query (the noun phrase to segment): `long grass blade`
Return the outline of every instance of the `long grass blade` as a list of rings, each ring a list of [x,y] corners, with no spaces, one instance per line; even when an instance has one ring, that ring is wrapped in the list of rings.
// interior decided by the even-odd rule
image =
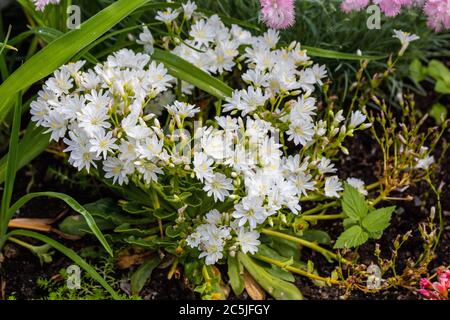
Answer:
[[[224,99],[232,95],[232,88],[223,82],[201,70],[183,59],[169,52],[158,49],[156,49],[152,56],[153,59],[163,63],[172,75],[177,78],[186,81],[218,98]]]
[[[3,238],[7,230],[8,223],[10,218],[8,212],[12,197],[17,167],[19,137],[19,135],[21,120],[21,116],[22,98],[20,93],[18,93],[16,101],[14,111],[13,124],[10,139],[9,151],[7,155],[6,175],[6,179],[3,192],[2,201],[0,211],[0,238]]]
[[[90,229],[100,242],[108,253],[113,257],[113,252],[111,248],[105,238],[103,234],[98,227],[94,219],[90,213],[81,205],[77,201],[71,197],[65,194],[54,192],[41,192],[37,193],[31,193],[24,196],[14,203],[8,211],[7,216],[8,220],[10,220],[16,211],[28,202],[33,199],[39,197],[47,197],[56,198],[62,200],[74,210],[82,215],[85,219]]]
[[[302,45],[302,48],[307,50],[307,54],[311,56],[333,59],[352,60],[378,60],[386,58],[387,56],[362,55],[347,53],[324,49],[308,46],[306,46]]]
[[[22,230],[14,230],[7,234],[7,237],[17,236],[21,236],[30,237],[41,241],[51,246],[55,249],[59,251],[70,259],[80,267],[82,268],[95,280],[106,290],[110,293],[113,299],[118,300],[121,298],[118,294],[107,282],[100,274],[73,250],[46,236],[32,231]]]

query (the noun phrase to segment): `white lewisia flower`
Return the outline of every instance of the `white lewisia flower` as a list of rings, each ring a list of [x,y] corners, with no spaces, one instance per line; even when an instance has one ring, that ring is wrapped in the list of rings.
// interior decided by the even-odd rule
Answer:
[[[366,116],[361,112],[358,110],[353,112],[352,113],[351,115],[350,126],[348,127],[352,128],[356,128],[360,125],[366,120]]]
[[[260,106],[264,106],[269,97],[270,96],[262,92],[261,88],[254,88],[251,86],[246,89],[240,90],[240,95],[241,99],[240,103],[235,107],[242,111],[242,115],[244,116],[256,110]]]
[[[36,123],[37,126],[43,126],[45,122],[45,119],[48,114],[50,110],[49,105],[42,99],[38,99],[37,101],[33,101],[30,105],[30,112],[32,116],[31,120]]]
[[[93,137],[97,133],[102,132],[103,130],[111,127],[111,123],[108,122],[109,116],[106,109],[100,108],[96,108],[93,104],[83,109],[81,113],[78,114],[79,126],[84,129],[89,136]]]
[[[311,69],[311,71],[315,79],[316,83],[320,85],[321,86],[323,85],[323,81],[322,83],[321,79],[326,77],[327,76],[327,72],[326,67],[325,65],[320,66],[319,64],[315,64]]]
[[[294,122],[289,125],[289,130],[285,133],[289,135],[288,140],[293,142],[297,145],[302,144],[300,145],[305,146],[312,140],[314,136],[315,130],[314,124],[311,122],[300,120],[295,122]]]
[[[161,21],[167,24],[169,24],[179,16],[180,12],[181,11],[175,10],[174,10],[171,8],[167,8],[166,11],[158,11],[156,16],[155,19],[159,21]]]
[[[225,197],[229,196],[230,192],[228,191],[233,189],[232,179],[227,178],[224,174],[219,173],[215,173],[212,178],[205,179],[205,185],[203,189],[206,191],[208,196],[213,196],[216,203],[218,200],[222,202],[225,200]]]
[[[221,242],[217,241],[210,241],[206,243],[204,243],[205,247],[204,249],[205,250],[200,253],[199,258],[207,257],[205,259],[205,264],[208,265],[212,265],[216,263],[223,257],[223,245]]]
[[[113,178],[113,184],[117,183],[122,186],[123,183],[128,184],[129,180],[127,176],[128,175],[133,173],[134,169],[133,165],[129,162],[127,163],[117,158],[111,157],[103,162],[103,169],[105,172],[105,178],[110,179],[108,178]]]
[[[366,189],[365,190],[365,185],[364,181],[361,180],[356,178],[348,178],[346,181],[347,183],[357,190],[358,190],[359,193],[366,196],[368,193]]]
[[[151,32],[148,28],[147,26],[143,26],[143,32],[139,34],[139,40],[136,40],[137,43],[144,46],[144,48],[145,52],[149,54],[153,54],[154,50],[154,40],[153,36]]]
[[[217,226],[221,224],[222,222],[222,215],[218,210],[214,209],[213,209],[206,214],[206,219],[205,219],[207,223],[213,225]]]
[[[102,132],[95,134],[93,138],[90,141],[91,146],[89,150],[91,152],[96,153],[96,156],[100,156],[100,154],[102,154],[104,159],[108,158],[107,157],[108,152],[118,149],[118,146],[114,143],[117,139],[112,136],[113,132],[111,131],[107,133],[103,132]]]
[[[267,87],[269,84],[270,78],[271,78],[269,74],[264,73],[260,70],[249,69],[247,72],[242,75],[242,79],[249,84],[250,84],[256,87]]]
[[[320,174],[333,173],[335,173],[337,170],[334,165],[330,160],[325,157],[322,157],[318,165],[317,164],[317,169],[318,169]]]
[[[399,39],[401,43],[402,46],[399,52],[399,56],[402,56],[408,47],[411,42],[415,41],[420,39],[420,37],[415,34],[408,33],[401,30],[395,30],[394,28],[394,36],[392,37]]]
[[[243,253],[247,253],[254,254],[258,251],[258,246],[260,245],[260,241],[257,239],[261,236],[258,232],[254,231],[245,231],[245,229],[244,228],[240,228],[237,234],[237,238],[239,246],[240,246]]]
[[[237,123],[238,123],[238,120],[229,116],[221,116],[215,118],[219,126],[227,132],[225,133],[231,133],[231,131],[237,130],[239,127]]]
[[[435,161],[434,156],[429,156],[419,160],[418,161],[416,165],[416,169],[420,169],[427,170],[431,164],[433,164]]]
[[[157,158],[162,151],[163,147],[163,140],[159,140],[157,136],[153,135],[154,136],[145,138],[144,143],[139,143],[137,147],[137,151],[141,158],[151,160],[153,160],[156,156]]]
[[[202,235],[198,232],[197,231],[192,233],[186,238],[187,245],[192,248],[195,248],[199,246],[202,240]]]
[[[44,133],[48,133],[51,132],[51,140],[58,141],[59,139],[64,137],[67,130],[67,122],[59,111],[55,109],[56,110],[51,110],[44,118],[44,123],[43,121],[42,126],[50,128]]]
[[[230,136],[226,136],[224,131],[215,130],[209,133],[205,133],[202,137],[200,143],[201,141],[201,146],[205,154],[211,157],[216,160],[220,160],[225,158],[232,154],[230,147],[231,141]]]
[[[59,96],[63,94],[68,94],[70,89],[73,87],[73,80],[68,72],[67,72],[60,70],[56,70],[53,77],[47,80],[45,84],[49,90],[53,91],[57,96]]]
[[[204,45],[204,46],[208,46],[209,42],[213,41],[215,37],[215,33],[210,24],[206,23],[206,21],[202,19],[198,21],[193,25],[189,34],[193,39],[195,45],[200,47]]]
[[[315,185],[315,181],[311,180],[312,178],[311,174],[306,174],[302,172],[299,172],[296,177],[293,178],[293,181],[297,189],[297,191],[299,195],[304,194],[302,195],[307,196],[307,190],[312,191],[316,190]]]
[[[337,176],[330,176],[332,177],[327,177],[325,180],[325,189],[324,187],[326,197],[334,197],[339,198],[340,196],[338,192],[343,190],[342,185]]]
[[[194,161],[193,159],[194,171],[195,173],[197,178],[201,181],[205,179],[209,179],[213,178],[214,174],[212,167],[214,163],[213,159],[209,158],[206,154],[199,152],[194,154]]]
[[[235,212],[231,215],[240,222],[237,224],[241,227],[248,223],[251,229],[256,229],[257,225],[261,224],[267,219],[265,207],[264,209],[263,204],[263,200],[261,197],[253,196],[248,196],[243,198],[241,202],[235,205]]]
[[[196,3],[189,0],[187,3],[183,4],[182,5],[184,13],[184,15],[185,19],[189,20],[191,19],[193,14],[197,8],[197,7]]]
[[[200,112],[200,108],[199,108],[194,105],[188,104],[184,102],[175,101],[172,105],[166,106],[166,108],[171,115],[173,116],[177,115],[182,119],[190,117],[194,117],[196,113]]]

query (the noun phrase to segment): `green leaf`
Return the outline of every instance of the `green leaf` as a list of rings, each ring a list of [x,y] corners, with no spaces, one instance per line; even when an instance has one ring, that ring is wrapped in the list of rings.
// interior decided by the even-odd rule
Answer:
[[[54,41],[33,56],[20,67],[10,76],[6,79],[0,87],[0,96],[2,99],[0,102],[0,123],[7,115],[10,108],[10,101],[12,96],[20,91],[29,87],[36,82],[50,74],[56,69],[65,63],[78,52],[87,46],[109,30],[120,21],[142,5],[146,4],[150,0],[120,0],[115,2],[92,17],[81,25],[79,29],[74,29]]]
[[[306,49],[308,55],[317,57],[334,59],[353,60],[378,60],[386,58],[386,56],[361,55],[346,53],[330,50],[313,47],[307,46],[302,46],[302,49]]]
[[[337,248],[354,248],[359,246],[365,243],[369,238],[369,236],[367,232],[363,230],[360,226],[355,225],[342,233],[337,240],[334,246],[335,250]]]
[[[66,234],[82,237],[89,233],[89,227],[85,219],[80,215],[72,215],[65,218],[58,226],[59,230]],[[103,231],[110,230],[114,229],[115,225],[109,221],[98,217],[94,218],[98,228]]]
[[[160,263],[160,259],[158,255],[154,255],[156,256],[151,257],[144,261],[144,262],[133,274],[130,279],[131,285],[131,293],[138,296],[141,291],[150,278],[153,271]]]
[[[347,218],[343,220],[343,223],[344,229],[347,229],[353,226],[354,225],[356,225],[360,222],[350,218]]]
[[[108,291],[114,299],[118,300],[120,297],[101,275],[74,251],[68,248],[56,241],[44,235],[35,232],[24,230],[15,230],[8,233],[7,237],[16,236],[22,236],[34,238],[48,244],[65,255],[79,266],[85,270],[88,274]]]
[[[181,58],[169,52],[154,48],[156,49],[151,58],[162,63],[163,63],[171,75],[179,79],[186,81],[200,89],[212,95],[221,99],[224,99],[232,95],[232,89],[228,85],[216,78],[210,75]]]
[[[395,210],[395,206],[390,206],[392,207],[381,208],[373,211],[368,214],[362,221],[362,225],[367,231],[372,232],[381,232],[385,230],[390,224],[392,214]]]
[[[270,267],[266,267],[265,270],[269,273],[275,277],[288,282],[295,282],[295,278],[293,275],[293,274],[286,270],[274,265],[270,265]]]
[[[231,287],[233,291],[237,296],[241,295],[245,287],[245,284],[242,276],[243,274],[243,266],[241,262],[235,257],[231,257],[231,254],[228,258],[227,262],[228,266],[228,275],[230,282]]]
[[[259,285],[274,298],[278,300],[303,300],[303,296],[298,288],[293,284],[275,277],[258,264],[254,262],[254,260],[241,252],[238,253],[238,258],[246,269]]]
[[[448,112],[447,108],[443,105],[439,103],[437,103],[433,105],[430,112],[429,111],[430,114],[435,120],[438,124],[442,124],[445,120],[447,117]]]
[[[427,68],[423,66],[419,59],[414,59],[410,65],[409,70],[411,78],[415,81],[419,83],[419,82],[423,81],[426,77],[427,72]]]
[[[450,81],[447,82],[442,79],[440,79],[436,81],[435,90],[436,92],[444,94],[450,94]]]
[[[163,220],[163,219],[167,219],[176,215],[178,213],[174,210],[169,212],[162,208],[158,208],[160,209],[156,209],[153,214],[156,218]]]
[[[135,201],[126,201],[124,202],[120,202],[119,204],[124,211],[131,214],[138,215],[149,213],[149,209],[144,207],[142,204]]]
[[[74,210],[82,215],[85,219],[90,229],[100,242],[108,253],[113,257],[113,252],[111,248],[100,230],[91,214],[81,205],[77,201],[71,197],[65,194],[53,192],[40,192],[38,193],[31,193],[26,195],[21,198],[9,209],[8,213],[9,217],[12,217],[16,211],[28,202],[33,199],[39,197],[47,197],[56,198],[62,200]]]
[[[18,150],[19,156],[17,160],[17,170],[19,170],[40,154],[45,150],[49,143],[50,137],[48,134],[44,134],[45,128],[39,128],[35,126],[31,121],[23,138],[20,142],[18,146]],[[0,160],[0,183],[4,182],[6,178],[7,155]]]
[[[346,182],[344,190],[342,201],[342,205],[343,211],[348,217],[354,220],[359,221],[366,215],[368,211],[368,207],[363,196],[354,188]]]
[[[288,240],[284,239],[276,238],[272,238],[271,241],[270,247],[271,247],[278,252],[278,253],[286,258],[292,258],[296,260],[300,259],[301,246],[298,244]]]
[[[305,230],[303,233],[302,238],[308,241],[313,242],[320,244],[329,245],[331,242],[331,238],[327,232],[321,230],[317,230],[309,229],[310,230]]]
[[[19,137],[21,118],[22,96],[18,94],[15,106],[12,130],[10,140],[9,151],[7,155],[7,161],[6,182],[4,186],[0,211],[0,238],[3,238],[7,231],[9,222],[12,216],[8,214],[10,204],[13,193],[14,185],[17,169],[17,161],[19,154],[18,146],[19,144]],[[0,250],[3,245],[3,241],[0,241]]]
[[[436,80],[442,80],[447,83],[450,83],[450,70],[441,62],[437,60],[432,60],[429,62],[428,69],[428,73]]]

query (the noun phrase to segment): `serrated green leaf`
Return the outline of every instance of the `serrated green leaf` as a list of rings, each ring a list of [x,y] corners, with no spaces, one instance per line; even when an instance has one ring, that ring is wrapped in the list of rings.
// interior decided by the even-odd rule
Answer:
[[[231,287],[233,291],[237,296],[241,295],[245,287],[245,284],[243,278],[243,268],[242,263],[236,258],[238,257],[233,257],[229,256],[227,261],[228,269],[228,275],[230,282]]]
[[[335,249],[340,248],[340,249],[347,248],[354,248],[359,246],[365,243],[369,238],[369,234],[365,231],[359,226],[355,225],[342,233],[337,240],[334,246]]]
[[[144,261],[144,263],[135,271],[131,277],[130,281],[131,285],[131,293],[138,296],[141,291],[150,278],[153,271],[160,263],[160,259],[158,255],[154,255],[156,256],[151,257]]]
[[[350,218],[357,221],[361,221],[361,219],[365,217],[368,211],[368,207],[364,198],[357,190],[347,183],[346,182],[344,189],[343,197],[342,200],[342,204],[343,212]]]
[[[343,220],[343,223],[344,229],[347,229],[353,226],[354,225],[358,224],[358,221],[355,220],[350,218],[347,218]]]
[[[390,207],[382,208],[373,211],[368,214],[362,221],[362,225],[367,231],[372,232],[381,232],[385,230],[389,226],[392,214],[395,210],[395,206]]]

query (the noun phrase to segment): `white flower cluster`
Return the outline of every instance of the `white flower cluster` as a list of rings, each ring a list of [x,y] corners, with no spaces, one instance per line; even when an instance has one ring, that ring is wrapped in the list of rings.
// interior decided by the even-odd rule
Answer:
[[[147,27],[139,37],[138,43],[144,46],[147,55],[124,49],[109,56],[106,61],[86,71],[82,71],[83,61],[63,66],[45,84],[37,100],[31,104],[32,121],[47,128],[53,140],[63,139],[70,154],[69,162],[80,170],[99,167],[114,183],[127,184],[130,180],[148,185],[164,173],[166,168],[178,166],[202,182],[204,191],[218,203],[232,197],[236,202],[231,212],[210,211],[187,240],[188,245],[199,249],[207,264],[213,264],[222,258],[225,250],[255,253],[259,244],[258,227],[264,224],[269,217],[281,212],[298,214],[301,210],[300,199],[313,192],[327,197],[338,198],[343,188],[334,165],[324,152],[331,141],[352,135],[353,131],[367,128],[366,117],[359,111],[353,112],[348,122],[342,115],[342,111],[335,114],[332,121],[316,120],[317,112],[316,99],[311,96],[326,75],[326,67],[312,64],[305,51],[296,42],[285,48],[277,48],[279,33],[271,29],[262,36],[255,37],[235,24],[227,29],[218,16],[196,18],[194,2],[183,5],[184,19],[192,19],[189,38],[177,43],[172,52],[209,73],[225,75],[238,69],[242,70],[241,82],[246,85],[235,90],[222,109],[230,115],[215,117],[214,126],[193,126],[194,153],[185,154],[173,145],[178,140],[184,145],[191,140],[184,125],[186,119],[195,117],[201,110],[197,106],[175,100],[173,87],[178,83],[168,73],[164,66],[150,60],[155,40]],[[158,12],[157,19],[169,25],[181,14],[181,10]],[[294,155],[287,155],[287,146],[284,140],[284,135],[299,151]],[[163,110],[167,110],[167,126],[163,130],[158,119]],[[362,193],[366,192],[362,181],[356,179],[348,181]],[[183,83],[183,92],[188,99],[191,87]]]
[[[89,172],[91,166],[97,168],[97,164],[101,163],[106,177],[121,185],[129,182],[129,176],[136,175],[146,183],[156,180],[158,174],[162,174],[161,166],[168,162],[170,157],[163,147],[164,135],[154,114],[145,114],[144,109],[150,101],[171,87],[173,78],[169,75],[163,65],[152,62],[149,55],[134,52],[130,50],[123,49],[108,57],[106,62],[84,72],[79,70],[84,66],[84,61],[64,66],[54,73],[54,77],[47,80],[37,100],[31,104],[32,120],[41,126],[46,127],[51,134],[51,139],[56,141],[63,137],[67,147],[64,151],[70,153],[69,163],[80,170],[85,169]],[[178,102],[181,109],[186,109],[189,105]],[[191,108],[190,114],[199,109]]]

